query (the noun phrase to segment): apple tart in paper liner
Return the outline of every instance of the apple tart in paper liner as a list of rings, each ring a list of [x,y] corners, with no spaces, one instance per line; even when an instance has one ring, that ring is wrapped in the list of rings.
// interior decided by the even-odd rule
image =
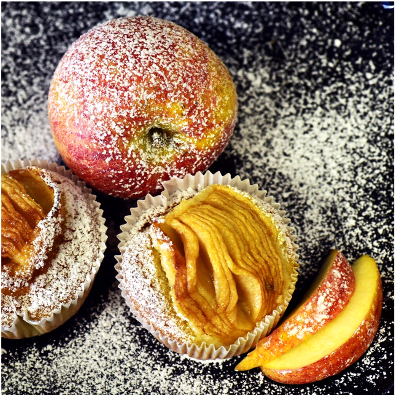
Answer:
[[[163,183],[164,191],[158,196],[147,195],[145,199],[137,202],[137,207],[132,209],[121,228],[119,248],[121,255],[116,256],[117,277],[122,295],[134,316],[153,336],[173,351],[201,360],[227,359],[246,352],[255,345],[260,338],[271,331],[284,313],[291,299],[297,279],[298,258],[294,232],[279,205],[247,180],[209,172],[189,175],[182,179],[175,178]]]
[[[105,223],[99,203],[84,182],[63,167],[56,164],[35,159],[10,161],[2,165],[2,265],[1,334],[3,338],[18,339],[31,337],[47,333],[55,329],[77,313],[90,291],[104,256],[107,240]]]

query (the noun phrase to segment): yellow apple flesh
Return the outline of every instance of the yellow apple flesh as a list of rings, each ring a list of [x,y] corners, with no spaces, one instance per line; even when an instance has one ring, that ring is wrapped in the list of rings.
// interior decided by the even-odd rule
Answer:
[[[288,319],[272,333],[258,342],[256,349],[249,353],[246,358],[236,366],[236,370],[242,371],[254,368],[262,365],[274,359],[302,342],[321,329],[336,317],[347,304],[355,288],[355,279],[351,266],[341,252],[333,250],[329,255],[314,282],[299,305]]]
[[[340,372],[358,360],[368,348],[372,342],[378,329],[382,307],[382,284],[380,274],[374,259],[364,255],[354,263],[352,267],[355,275],[355,291],[348,304],[334,320],[314,335],[277,358],[261,366],[262,372],[271,379],[278,382],[288,384],[303,384],[318,381]]]

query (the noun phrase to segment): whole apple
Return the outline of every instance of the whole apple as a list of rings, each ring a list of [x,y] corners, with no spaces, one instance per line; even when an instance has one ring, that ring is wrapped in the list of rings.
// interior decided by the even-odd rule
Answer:
[[[139,198],[149,193],[154,194],[162,190],[162,183],[173,176],[182,177],[188,174],[206,170],[224,149],[233,132],[237,114],[237,97],[235,87],[229,72],[221,61],[207,45],[187,30],[171,22],[151,17],[140,16],[111,20],[93,28],[72,44],[63,57],[54,74],[49,93],[48,106],[49,120],[55,142],[63,159],[72,171],[94,188],[113,196],[127,198]]]

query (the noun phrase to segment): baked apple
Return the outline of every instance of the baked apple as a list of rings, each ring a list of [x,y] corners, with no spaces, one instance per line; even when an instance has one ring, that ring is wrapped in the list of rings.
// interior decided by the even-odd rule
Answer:
[[[336,318],[317,333],[272,361],[266,363],[260,367],[266,376],[275,381],[288,384],[301,384],[314,382],[336,374],[345,369],[359,359],[371,344],[378,329],[382,308],[382,284],[380,274],[374,260],[367,256],[362,256],[352,266],[355,277],[355,291],[346,307],[342,310]]]
[[[54,74],[49,92],[48,105],[49,120],[55,142],[62,157],[71,170],[94,188],[113,196],[127,198],[139,198],[149,193],[154,194],[162,190],[162,182],[174,176],[182,177],[188,174],[206,170],[224,149],[233,132],[237,114],[237,97],[235,87],[227,68],[208,46],[190,32],[171,22],[151,17],[140,16],[111,20],[93,28],[72,44],[63,57]]]
[[[325,326],[337,316],[348,303],[355,289],[355,278],[351,266],[342,253],[337,250],[333,250],[329,255],[321,269],[316,279],[313,283],[300,304],[290,316],[274,331],[268,336],[259,341],[255,350],[249,353],[246,358],[239,363],[235,368],[240,371],[251,369],[263,365],[279,356],[307,339]]]

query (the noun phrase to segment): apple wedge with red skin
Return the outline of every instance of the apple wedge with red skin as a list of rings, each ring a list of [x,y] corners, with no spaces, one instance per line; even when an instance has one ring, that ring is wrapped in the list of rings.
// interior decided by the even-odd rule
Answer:
[[[236,370],[242,371],[254,368],[272,360],[304,341],[333,320],[348,303],[355,287],[355,281],[353,272],[351,266],[342,253],[337,250],[333,250],[329,255],[321,269],[316,279],[306,294],[299,306],[288,319],[268,336],[259,341],[255,350],[249,353],[246,358],[236,366]]]
[[[365,255],[354,263],[353,267],[356,283],[355,291],[348,304],[336,318],[319,332],[279,357],[261,366],[262,372],[269,378],[275,381],[286,384],[304,384],[318,381],[337,374],[351,365],[361,357],[373,341],[377,331],[381,316],[383,295],[381,277],[375,261],[371,258]]]

